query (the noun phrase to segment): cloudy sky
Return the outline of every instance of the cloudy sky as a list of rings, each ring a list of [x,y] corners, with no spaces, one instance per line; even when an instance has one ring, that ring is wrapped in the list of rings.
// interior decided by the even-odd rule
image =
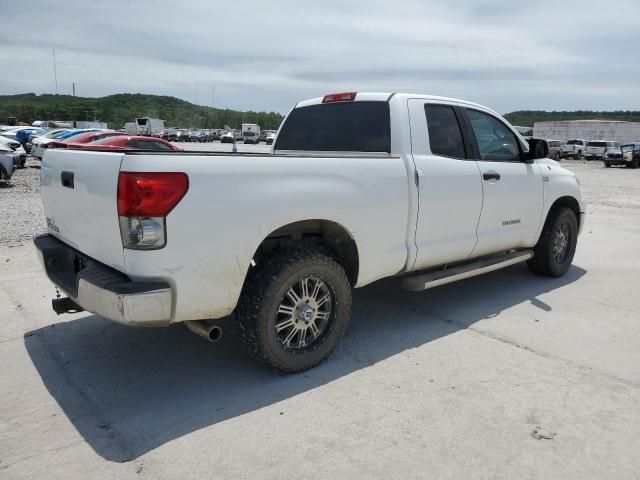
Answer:
[[[514,1],[510,0],[343,0],[206,1],[155,1],[0,0],[1,21],[0,32],[0,94],[55,92],[52,51],[56,49],[58,93],[70,94],[75,81],[78,95],[93,96],[132,92],[172,95],[193,102],[204,105],[211,105],[214,85],[216,107],[286,112],[297,100],[337,91],[407,91],[457,97],[480,102],[504,113],[518,109],[575,110],[640,110],[640,0],[589,1],[559,0]]]

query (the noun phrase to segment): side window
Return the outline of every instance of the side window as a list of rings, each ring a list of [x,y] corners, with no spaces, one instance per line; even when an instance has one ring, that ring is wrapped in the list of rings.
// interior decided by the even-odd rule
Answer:
[[[466,159],[466,154],[461,129],[454,111],[453,107],[444,105],[431,105],[427,104],[425,107],[425,112],[427,119],[428,130],[430,147],[433,154],[460,159]]]
[[[503,123],[494,117],[488,114],[474,110],[467,109],[467,113],[477,142],[481,160],[490,161],[502,161],[506,162],[515,161],[520,161],[521,158],[518,140],[511,130]]]

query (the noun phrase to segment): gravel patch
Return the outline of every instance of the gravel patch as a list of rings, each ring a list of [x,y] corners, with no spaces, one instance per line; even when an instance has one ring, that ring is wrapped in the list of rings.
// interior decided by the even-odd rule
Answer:
[[[31,241],[33,235],[46,231],[46,225],[43,207],[40,195],[40,162],[29,156],[25,168],[15,170],[10,183],[0,182],[0,196],[2,208],[2,214],[0,214],[0,245],[14,247]]]

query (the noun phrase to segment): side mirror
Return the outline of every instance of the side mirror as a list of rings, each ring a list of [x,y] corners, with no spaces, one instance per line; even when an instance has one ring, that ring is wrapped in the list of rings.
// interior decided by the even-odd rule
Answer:
[[[549,154],[549,148],[547,140],[531,138],[527,140],[529,145],[529,152],[526,158],[527,163],[531,163],[534,159],[547,158]]]

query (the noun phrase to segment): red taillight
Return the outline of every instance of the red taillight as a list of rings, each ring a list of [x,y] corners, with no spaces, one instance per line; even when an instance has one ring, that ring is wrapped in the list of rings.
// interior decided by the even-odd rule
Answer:
[[[347,102],[354,101],[356,96],[357,92],[346,92],[342,93],[337,93],[331,94],[324,96],[322,103],[330,103]]]
[[[165,217],[176,206],[186,193],[189,187],[188,176],[184,173],[120,172],[118,182],[118,214],[122,217]]]

